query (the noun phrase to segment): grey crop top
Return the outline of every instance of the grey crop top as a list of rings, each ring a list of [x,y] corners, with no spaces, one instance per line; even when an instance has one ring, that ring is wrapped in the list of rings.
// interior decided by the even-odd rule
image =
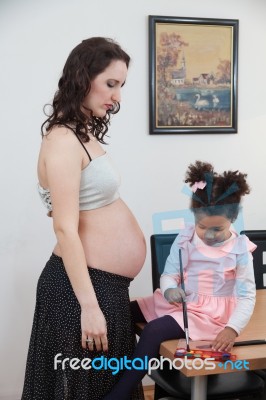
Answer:
[[[76,134],[76,136],[84,148],[89,158],[90,162],[81,172],[81,178],[79,196],[79,210],[90,210],[99,208],[112,203],[119,198],[118,189],[120,185],[120,177],[116,169],[113,164],[111,159],[107,153],[92,159],[84,145]],[[49,189],[45,189],[38,183],[37,187],[42,201],[50,214],[52,210],[52,206],[50,193]]]

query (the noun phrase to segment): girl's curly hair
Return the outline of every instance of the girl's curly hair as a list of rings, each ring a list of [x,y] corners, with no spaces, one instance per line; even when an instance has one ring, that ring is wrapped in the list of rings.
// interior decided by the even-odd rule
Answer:
[[[185,176],[185,181],[191,187],[197,182],[203,181],[207,183],[204,189],[197,189],[192,196],[191,207],[194,213],[203,212],[208,215],[224,215],[233,221],[237,218],[238,213],[242,196],[250,193],[250,188],[246,180],[247,174],[237,171],[224,171],[221,175],[214,171],[214,167],[209,163],[200,161],[196,161],[194,164],[190,164]]]
[[[88,119],[87,115],[81,110],[81,106],[84,99],[89,92],[91,87],[91,83],[97,75],[101,73],[109,66],[112,61],[119,60],[124,61],[128,68],[131,59],[128,54],[112,39],[100,37],[93,37],[83,41],[73,49],[66,61],[63,72],[58,84],[58,89],[55,94],[52,104],[52,111],[49,115],[45,113],[48,117],[41,127],[42,136],[49,132],[54,125],[62,125],[71,129],[80,137],[83,142],[87,142],[90,140],[88,134],[89,133],[96,137],[99,142],[104,143],[104,137],[107,133],[111,115],[119,112],[120,106],[118,102],[113,109],[107,111],[106,116],[102,118],[93,116]]]

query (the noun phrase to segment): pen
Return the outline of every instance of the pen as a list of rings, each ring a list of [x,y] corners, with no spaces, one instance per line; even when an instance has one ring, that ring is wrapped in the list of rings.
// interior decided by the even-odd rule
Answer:
[[[186,301],[183,298],[182,300],[183,316],[184,328],[186,340],[187,351],[190,351],[189,342],[188,322],[187,307]],[[179,249],[179,255],[180,271],[180,275],[181,287],[185,293],[184,278],[183,273],[183,269],[182,258],[181,249]]]

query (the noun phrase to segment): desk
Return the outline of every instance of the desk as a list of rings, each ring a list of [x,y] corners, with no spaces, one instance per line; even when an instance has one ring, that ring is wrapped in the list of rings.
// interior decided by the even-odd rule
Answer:
[[[250,321],[243,332],[237,339],[238,341],[257,339],[266,339],[266,317],[265,313],[266,303],[266,289],[262,289],[257,291],[257,297],[254,311]],[[193,369],[189,369],[184,366],[180,371],[185,375],[192,378],[191,400],[203,400],[207,398],[207,376],[211,374],[218,374],[232,372],[237,372],[237,370],[225,369],[218,366],[218,362],[216,362],[216,367],[212,370],[207,370],[203,368],[199,370]],[[237,360],[247,360],[249,363],[249,370],[262,369],[266,369],[266,345],[253,345],[249,346],[234,347],[231,352],[237,356]],[[174,340],[163,342],[160,347],[160,354],[173,360],[176,347],[184,347],[184,339],[179,340]],[[205,344],[211,342],[195,341],[190,341],[190,348],[194,349],[199,345]],[[244,367],[238,371],[245,370]]]

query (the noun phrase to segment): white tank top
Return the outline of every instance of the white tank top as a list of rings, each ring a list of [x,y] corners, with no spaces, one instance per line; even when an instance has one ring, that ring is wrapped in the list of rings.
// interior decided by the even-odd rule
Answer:
[[[120,185],[120,176],[111,159],[107,153],[106,153],[93,159],[92,160],[87,150],[78,137],[77,137],[88,155],[90,162],[81,172],[81,177],[79,197],[79,211],[96,209],[112,203],[119,198],[119,194],[118,189]],[[53,208],[52,207],[51,198],[49,189],[42,188],[38,182],[37,188],[43,203],[49,212],[51,212]]]

